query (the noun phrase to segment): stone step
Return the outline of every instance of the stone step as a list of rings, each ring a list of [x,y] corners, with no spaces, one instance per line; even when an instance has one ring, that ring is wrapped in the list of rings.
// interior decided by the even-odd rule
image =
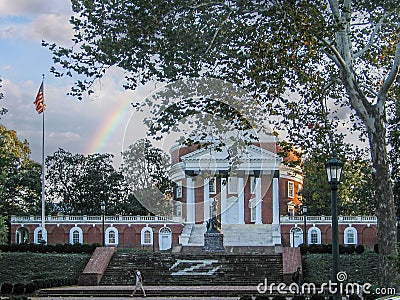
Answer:
[[[271,282],[281,282],[283,277],[282,264],[282,256],[279,254],[263,255],[245,254],[191,255],[159,254],[138,254],[117,252],[111,261],[100,283],[102,285],[131,285],[133,280],[133,267],[138,267],[144,275],[146,284],[153,285],[169,284],[170,285],[203,285],[256,285],[266,278]]]
[[[236,297],[239,295],[250,294],[257,295],[257,286],[173,286],[145,286],[146,293],[148,297],[187,297],[218,297],[218,299],[222,299],[225,297]],[[68,287],[62,287],[47,289],[42,289],[37,292],[37,296],[42,297],[77,297],[81,298],[102,297],[108,297],[116,299],[129,296],[132,292],[134,286],[70,286]],[[141,292],[137,291],[137,296],[141,297]]]
[[[222,224],[222,232],[224,235],[224,246],[274,246],[274,237],[278,235],[280,236],[280,230],[279,225],[265,224]],[[206,232],[206,228],[204,224],[185,224],[184,233],[185,231],[185,236],[189,235],[188,242],[187,244],[183,244],[183,246],[204,246],[204,233]]]

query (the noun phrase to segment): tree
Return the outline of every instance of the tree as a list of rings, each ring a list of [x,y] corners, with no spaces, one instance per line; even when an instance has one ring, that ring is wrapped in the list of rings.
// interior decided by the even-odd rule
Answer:
[[[56,205],[53,211],[58,213],[85,215],[101,214],[101,203],[105,201],[107,214],[117,214],[129,212],[126,202],[128,201],[127,192],[122,173],[115,170],[112,164],[113,155],[109,154],[94,154],[86,156],[79,154],[72,154],[62,149],[60,149],[52,155],[46,158],[46,167],[47,171],[46,180],[46,193]]]
[[[6,225],[10,225],[11,215],[15,214],[24,215],[36,214],[40,209],[41,181],[40,183],[41,170],[41,166],[30,159],[30,150],[28,142],[19,140],[15,131],[6,129],[3,125],[0,125],[0,216],[7,216]],[[12,232],[8,231],[8,239],[10,242]],[[7,227],[10,231],[10,226]]]
[[[391,148],[390,152],[389,152],[391,164],[392,168],[391,173],[393,180],[393,188],[395,201],[397,210],[396,214],[400,217],[400,103],[398,102],[394,104],[394,112],[393,116],[389,120],[390,127],[389,128],[389,141]]]
[[[369,161],[366,160],[356,152],[353,153],[349,152],[347,158],[344,157],[340,159],[345,162],[345,166],[342,176],[342,183],[339,187],[338,192],[338,197],[339,215],[345,215],[355,216],[362,215],[374,215],[376,206],[373,186],[372,169]],[[330,158],[327,154],[316,153],[305,159],[302,166],[304,177],[303,188],[301,192],[304,203],[309,207],[309,214],[316,215],[331,215],[331,206],[326,204],[330,202],[330,188],[326,178],[325,162]]]
[[[5,217],[1,216],[0,217],[0,243],[4,243],[6,241],[7,237],[8,230],[7,221]]]
[[[60,64],[65,71],[52,69],[57,76],[79,74],[84,76],[85,80],[78,80],[71,92],[79,98],[86,89],[90,92],[92,82],[102,77],[108,68],[116,66],[126,70],[126,88],[135,88],[138,83],[155,79],[171,81],[187,77],[209,77],[227,80],[247,90],[260,104],[259,114],[278,116],[276,126],[287,130],[293,143],[307,149],[315,145],[313,139],[317,124],[323,130],[333,130],[346,107],[347,123],[360,132],[362,138],[368,141],[375,179],[376,213],[378,218],[379,268],[381,284],[385,286],[393,286],[397,274],[392,257],[397,254],[395,209],[387,151],[387,139],[386,125],[388,104],[399,97],[398,75],[400,60],[399,24],[399,7],[397,1],[389,0],[378,1],[338,0],[253,1],[159,1],[96,1],[72,0],[72,7],[76,14],[71,20],[76,32],[73,40],[76,44],[71,49],[46,44],[53,52],[55,62]],[[324,123],[327,115],[332,122],[328,126]]]
[[[0,109],[0,116],[5,114],[7,113],[7,109],[3,107],[1,108]],[[3,93],[1,91],[0,93],[0,99],[1,101],[4,97]],[[2,80],[0,77],[0,88],[2,88]]]
[[[30,159],[30,150],[28,142],[26,140],[23,142],[19,140],[15,131],[6,129],[3,125],[0,125],[0,214],[4,216],[10,216],[13,214],[18,214],[27,215],[37,213],[40,209],[41,181],[40,183],[41,166]]]
[[[127,150],[122,153],[123,162],[121,169],[131,192],[134,196],[145,207],[154,214],[159,215],[169,214],[171,210],[165,195],[166,190],[170,187],[170,180],[168,176],[169,158],[161,149],[154,147],[148,139],[142,139],[129,146]]]

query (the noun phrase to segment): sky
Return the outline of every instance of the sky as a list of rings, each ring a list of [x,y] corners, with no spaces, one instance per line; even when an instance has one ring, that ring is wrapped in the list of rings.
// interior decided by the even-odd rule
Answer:
[[[8,108],[8,113],[0,119],[0,124],[17,132],[19,139],[28,141],[32,152],[30,158],[41,163],[42,149],[42,116],[36,113],[34,103],[44,73],[44,95],[47,108],[45,112],[45,156],[51,155],[59,148],[75,153],[79,153],[87,155],[95,153],[111,153],[115,155],[114,163],[117,167],[121,162],[121,152],[137,140],[146,136],[147,129],[143,123],[144,113],[140,113],[132,108],[131,103],[144,101],[159,85],[152,83],[139,87],[134,91],[125,91],[122,87],[124,80],[123,70],[113,69],[96,85],[94,94],[81,100],[67,95],[73,83],[71,78],[56,78],[49,71],[53,63],[51,52],[40,44],[42,40],[64,46],[71,46],[73,33],[69,20],[72,12],[69,0],[0,0],[0,77],[3,81],[1,90],[5,97],[0,103],[0,107]],[[169,148],[176,142],[177,134],[165,135],[162,141],[152,143],[168,153]],[[355,142],[354,136],[349,139]]]
[[[119,165],[121,161],[120,152],[138,139],[146,136],[146,127],[142,124],[143,114],[136,112],[130,102],[141,101],[155,88],[151,85],[140,87],[135,91],[126,91],[122,88],[123,74],[121,70],[111,70],[96,86],[94,95],[81,100],[66,95],[73,83],[71,78],[56,78],[49,71],[52,64],[52,56],[50,51],[41,45],[42,40],[64,46],[69,46],[73,33],[69,20],[72,12],[69,0],[0,0],[0,76],[2,80],[4,99],[0,103],[0,107],[8,108],[8,113],[2,117],[0,121],[5,127],[16,131],[20,140],[28,140],[32,152],[30,158],[41,163],[42,147],[42,116],[35,111],[34,101],[44,74],[44,95],[47,108],[45,112],[45,156],[51,155],[59,148],[75,153],[89,154],[98,153],[111,153],[115,155],[115,165]],[[167,137],[157,145],[168,153],[168,148],[175,142],[175,138]]]

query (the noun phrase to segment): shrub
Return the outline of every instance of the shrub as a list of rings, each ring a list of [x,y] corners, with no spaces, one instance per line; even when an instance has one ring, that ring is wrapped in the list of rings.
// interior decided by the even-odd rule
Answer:
[[[25,290],[27,294],[31,294],[37,290],[38,288],[36,283],[32,281],[30,282],[28,282],[25,286]]]
[[[255,300],[269,300],[269,297],[267,295],[259,294],[261,295],[257,295],[255,298]]]
[[[1,293],[4,294],[11,294],[13,289],[13,284],[9,282],[4,282],[1,287]]]
[[[359,295],[355,294],[351,294],[348,299],[351,300],[361,300],[361,297]]]
[[[355,249],[355,251],[357,254],[361,254],[365,252],[365,247],[362,245],[357,245]]]
[[[379,248],[377,243],[375,244],[374,245],[374,249],[375,253],[379,253]]]
[[[38,245],[33,243],[29,243],[31,244],[28,244],[28,251],[30,252],[34,252],[34,253],[38,252]]]
[[[269,300],[269,296],[262,294],[258,295],[255,297],[255,300]]]
[[[55,246],[53,245],[46,245],[47,250],[46,248],[47,253],[51,253],[55,252]]]
[[[346,252],[346,246],[342,244],[340,244],[339,247],[339,253],[341,254],[345,254]]]
[[[64,246],[61,244],[56,244],[55,247],[55,252],[59,253],[63,253],[64,249]]]
[[[13,293],[17,295],[20,295],[25,293],[25,284],[23,283],[15,283],[13,289]]]
[[[38,280],[33,280],[33,282],[36,286],[36,290],[37,289],[45,288],[46,286],[46,281],[43,279],[36,279]]]
[[[319,245],[315,244],[310,244],[312,245],[309,245],[308,249],[309,253],[318,253],[320,252],[320,248]]]
[[[347,245],[345,248],[345,253],[349,254],[353,254],[355,251],[355,246],[353,245]]]
[[[319,294],[315,294],[311,296],[310,299],[311,300],[325,300],[325,297],[323,295]]]
[[[300,244],[299,246],[301,254],[306,254],[309,248],[309,247],[308,245],[303,243],[304,244]]]
[[[331,254],[332,252],[332,244],[323,244],[322,247],[322,253],[324,253]]]
[[[22,243],[18,245],[19,250],[17,251],[22,252],[27,252],[29,248],[29,244],[25,243]]]
[[[3,252],[9,252],[10,250],[10,245],[8,244],[0,244],[0,251]]]
[[[251,295],[244,295],[240,297],[240,300],[252,300],[253,299]]]
[[[303,295],[294,295],[292,299],[293,300],[306,300],[306,297]]]
[[[285,299],[287,298],[282,295],[277,295],[273,297],[272,300],[287,300]]]
[[[72,253],[73,251],[73,246],[70,244],[66,243],[65,245],[64,243],[63,250],[64,250],[63,253]]]
[[[11,245],[10,243],[9,251],[12,252],[17,252],[19,249],[19,245],[14,243],[12,243]]]

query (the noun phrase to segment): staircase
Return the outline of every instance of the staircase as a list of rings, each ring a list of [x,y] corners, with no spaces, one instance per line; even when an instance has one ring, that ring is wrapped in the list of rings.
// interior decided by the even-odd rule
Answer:
[[[133,268],[138,267],[143,273],[145,280],[145,285],[150,286],[243,286],[256,286],[266,279],[270,282],[278,283],[283,281],[282,266],[282,254],[266,254],[262,255],[246,254],[229,254],[189,255],[160,253],[150,254],[140,254],[117,252],[111,261],[99,285],[133,285]]]
[[[276,244],[281,244],[280,240],[276,241],[276,236],[281,237],[279,225],[265,224],[222,224],[222,231],[224,235],[224,246],[248,246],[252,247],[269,246],[273,246]],[[187,243],[182,243],[183,246],[196,247],[202,247],[204,244],[204,234],[206,231],[206,226],[202,224],[185,224],[184,231]]]
[[[191,233],[189,239],[188,245],[186,246],[204,246],[204,234],[206,231],[206,226],[202,224],[193,224],[192,227]]]

